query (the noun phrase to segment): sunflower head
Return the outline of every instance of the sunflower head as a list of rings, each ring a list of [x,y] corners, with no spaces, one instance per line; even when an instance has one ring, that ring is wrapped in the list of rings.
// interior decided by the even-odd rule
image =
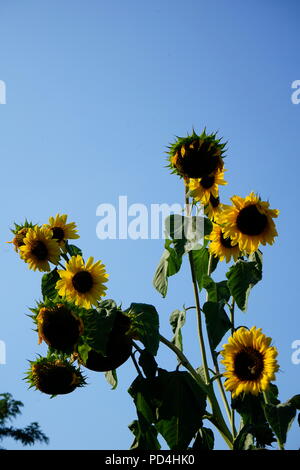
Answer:
[[[202,178],[207,177],[223,167],[223,155],[225,150],[226,143],[221,143],[221,139],[217,139],[217,133],[207,134],[205,129],[201,135],[197,135],[193,129],[193,134],[186,137],[178,137],[176,141],[170,146],[168,154],[169,166],[175,174],[176,173],[185,179],[192,178]]]
[[[277,351],[275,347],[271,346],[271,339],[263,334],[260,329],[253,327],[249,330],[243,327],[235,331],[228,341],[228,343],[223,346],[224,350],[220,352],[223,357],[222,362],[227,370],[223,375],[226,377],[225,388],[232,392],[233,399],[241,393],[249,393],[256,395],[267,390],[271,381],[275,379],[275,373],[279,368],[276,358],[277,356]]]
[[[26,375],[27,382],[32,386],[44,393],[48,394],[52,396],[71,393],[78,387],[85,386],[86,382],[79,368],[77,368],[71,364],[67,360],[59,359],[52,357],[40,358],[38,360],[30,362],[30,368]]]
[[[58,242],[60,246],[64,246],[66,240],[71,239],[77,239],[80,237],[77,233],[76,224],[73,222],[67,224],[67,215],[65,214],[62,215],[58,214],[54,217],[49,217],[49,223],[44,226],[52,231],[52,238]]]
[[[213,230],[207,238],[211,241],[208,248],[210,253],[214,256],[219,258],[222,262],[225,258],[227,263],[233,258],[235,262],[240,255],[240,250],[238,244],[232,242],[230,238],[224,236],[223,232],[222,227],[217,224],[213,224]]]
[[[80,255],[72,257],[66,265],[66,269],[57,271],[61,279],[57,281],[56,288],[58,290],[58,294],[76,305],[89,309],[92,305],[96,305],[100,298],[104,295],[107,288],[104,284],[108,279],[108,275],[105,270],[105,266],[98,260],[95,264],[93,257],[88,258],[86,264]]]
[[[216,172],[198,179],[189,179],[188,185],[189,185],[190,194],[196,202],[200,202],[205,205],[210,202],[210,197],[214,197],[214,200],[218,199],[219,192],[218,185],[224,185],[228,183],[224,180],[224,170],[217,170]]]
[[[245,198],[237,196],[232,197],[233,206],[223,211],[217,221],[223,226],[225,237],[231,237],[234,242],[239,244],[240,249],[250,254],[257,250],[260,243],[264,245],[268,243],[272,245],[274,242],[274,238],[278,235],[273,218],[278,217],[279,211],[269,208],[269,203],[260,199],[260,197],[252,192]]]
[[[26,235],[23,239],[23,245],[19,247],[20,257],[28,264],[30,269],[42,271],[50,271],[50,263],[57,265],[60,257],[60,249],[58,243],[52,239],[52,232],[48,229],[43,227],[35,226],[36,227],[27,229]]]
[[[75,308],[66,303],[56,303],[49,301],[47,305],[40,306],[36,315],[35,319],[38,328],[39,344],[44,340],[49,347],[61,352],[70,353],[73,351],[83,332],[83,323]]]
[[[15,222],[15,228],[11,229],[11,231],[14,235],[14,239],[6,243],[12,243],[14,246],[15,251],[18,252],[20,247],[24,245],[23,241],[26,236],[27,233],[29,228],[33,228],[34,226],[32,223],[25,220],[24,224],[16,224]]]

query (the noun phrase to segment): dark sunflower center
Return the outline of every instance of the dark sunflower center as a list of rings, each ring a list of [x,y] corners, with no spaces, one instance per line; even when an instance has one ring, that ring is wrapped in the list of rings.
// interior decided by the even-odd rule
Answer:
[[[90,291],[93,285],[93,279],[91,274],[87,271],[81,271],[77,273],[73,276],[72,282],[73,286],[78,292],[83,293]]]
[[[215,177],[213,176],[205,176],[201,178],[201,186],[205,189],[209,189],[213,186],[215,181]]]
[[[46,245],[41,241],[36,241],[32,249],[31,248],[31,252],[38,260],[42,261],[47,259],[48,255],[48,250]]]
[[[215,198],[211,193],[210,197],[210,201],[209,201],[211,204],[213,208],[215,208],[219,206],[220,202],[220,201],[219,197]]]
[[[239,379],[244,381],[249,380],[253,381],[259,379],[264,368],[264,364],[263,355],[258,351],[250,347],[243,350],[236,355],[234,363],[234,369],[235,373]]]
[[[53,236],[52,238],[57,240],[60,241],[64,239],[64,230],[60,227],[54,227],[52,228]]]
[[[249,205],[240,211],[236,221],[238,229],[244,234],[252,236],[258,235],[262,233],[266,227],[268,222],[267,216],[265,214],[261,214],[257,209],[256,205]]]
[[[221,232],[220,240],[221,244],[226,248],[233,248],[233,246],[231,244],[231,238],[229,237],[224,237],[222,233]]]

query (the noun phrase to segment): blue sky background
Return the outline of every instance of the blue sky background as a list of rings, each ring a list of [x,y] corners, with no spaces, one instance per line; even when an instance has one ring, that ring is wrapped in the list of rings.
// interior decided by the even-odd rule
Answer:
[[[264,248],[264,280],[252,290],[247,314],[238,313],[237,322],[244,325],[261,327],[279,349],[280,370],[277,381],[282,402],[299,392],[300,365],[291,364],[292,342],[300,337],[298,296],[298,191],[300,106],[291,103],[292,82],[300,78],[298,53],[300,5],[297,1],[268,0],[245,2],[232,0],[140,1],[135,0],[89,1],[2,1],[0,7],[0,79],[5,81],[7,89],[7,105],[0,105],[1,141],[0,229],[1,279],[1,307],[0,340],[6,341],[7,365],[0,365],[0,392],[9,392],[26,405],[19,426],[37,420],[50,439],[50,446],[36,445],[35,449],[127,449],[133,440],[127,425],[137,416],[127,390],[136,374],[130,361],[119,369],[119,388],[112,392],[102,374],[87,372],[90,386],[51,400],[40,392],[29,390],[23,379],[28,360],[46,352],[45,346],[39,346],[27,309],[40,297],[40,274],[29,270],[5,241],[12,239],[9,230],[14,221],[21,222],[27,217],[37,223],[46,223],[49,216],[67,212],[70,221],[76,221],[81,237],[78,243],[87,257],[91,255],[104,262],[110,275],[107,295],[127,307],[132,301],[154,304],[160,314],[161,332],[170,339],[169,315],[174,309],[194,303],[186,262],[184,271],[170,280],[168,298],[163,300],[152,286],[152,278],[164,244],[159,240],[99,240],[96,236],[96,207],[102,203],[117,204],[119,195],[127,195],[129,204],[139,202],[145,204],[182,202],[182,182],[164,168],[166,147],[175,135],[184,135],[194,127],[200,133],[205,125],[208,131],[218,131],[228,142],[226,165],[228,186],[222,188],[221,197],[226,203],[234,193],[245,197],[252,189],[281,211],[277,224],[279,237],[273,247]],[[200,363],[194,315],[190,312],[184,331],[185,351],[196,368]],[[159,366],[173,370],[177,360],[161,346],[159,356]],[[295,423],[287,447],[296,450],[300,444],[299,429]],[[21,447],[8,440],[4,445],[11,449]],[[217,447],[224,448],[223,443],[217,437]]]

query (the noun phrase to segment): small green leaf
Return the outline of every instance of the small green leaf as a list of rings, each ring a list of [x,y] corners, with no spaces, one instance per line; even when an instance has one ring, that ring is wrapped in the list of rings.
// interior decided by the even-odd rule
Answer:
[[[207,277],[209,258],[210,256],[207,247],[203,247],[197,250],[192,250],[190,253],[191,261],[193,264],[198,285],[200,292],[203,287],[203,283],[206,275]],[[211,272],[215,270],[218,263],[218,258],[212,257]]]
[[[75,245],[71,245],[67,243],[66,246],[67,251],[70,256],[75,256],[79,255],[82,256],[82,250],[76,246]]]
[[[186,312],[185,310],[179,311],[181,310],[176,310],[174,311],[173,311],[170,317],[170,322],[172,329],[174,335],[172,341],[178,349],[183,350],[182,335],[181,330],[185,323],[186,317]]]
[[[211,346],[215,350],[218,345],[227,331],[232,327],[231,323],[226,313],[224,308],[224,304],[222,301],[218,302],[212,302],[208,301],[203,305],[203,309],[205,316],[208,335]]]
[[[203,277],[203,286],[206,290],[208,294],[208,301],[217,302],[221,301],[228,302],[231,294],[230,293],[227,282],[226,280],[219,282],[214,282],[212,278],[209,276],[205,274]]]
[[[286,441],[287,435],[288,430],[289,430],[296,415],[296,409],[294,405],[289,402],[276,405],[265,404],[264,410],[266,418],[270,426],[274,432],[277,438],[279,443],[283,446]]]
[[[55,287],[57,282],[60,278],[60,277],[57,271],[57,268],[56,268],[49,273],[43,275],[41,283],[41,289],[44,301],[47,297],[47,299],[54,299],[58,294],[58,292]]]
[[[239,260],[230,268],[226,275],[228,279],[228,286],[230,291],[238,306],[242,311],[246,311],[249,294],[253,286],[262,279],[262,272],[257,262],[251,261],[250,262]]]
[[[78,352],[80,356],[84,363],[86,363],[88,359],[88,356],[89,352],[93,349],[87,344],[83,343],[78,345]]]
[[[135,438],[130,448],[132,450],[144,450],[148,451],[155,450],[159,450],[161,447],[157,439],[157,431],[154,426],[144,422],[144,421],[135,420],[128,426],[131,432],[134,434]]]
[[[115,369],[114,370],[108,371],[105,372],[105,377],[108,383],[112,386],[112,390],[114,390],[117,388],[118,382],[117,373]]]
[[[139,340],[143,343],[145,349],[154,356],[156,355],[158,350],[159,344],[159,317],[157,312],[154,306],[148,304],[138,303],[132,303],[126,311],[131,320],[131,330],[137,335]]]
[[[204,427],[202,427],[197,433],[195,441],[192,448],[195,451],[213,450],[214,446],[214,435],[212,430],[208,428]]]

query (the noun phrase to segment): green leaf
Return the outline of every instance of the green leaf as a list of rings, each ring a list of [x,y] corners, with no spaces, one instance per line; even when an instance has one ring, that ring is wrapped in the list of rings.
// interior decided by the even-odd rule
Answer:
[[[169,277],[177,273],[180,269],[182,261],[182,257],[179,255],[175,249],[171,247],[171,241],[166,239],[165,245],[165,249],[160,260],[153,279],[153,284],[156,290],[164,297],[166,296],[168,288],[168,277]]]
[[[247,450],[251,449],[254,444],[254,437],[252,433],[253,431],[253,425],[251,425],[247,424],[247,425],[242,427],[242,428],[239,432],[234,441],[233,450]]]
[[[156,355],[158,350],[159,344],[159,317],[157,312],[154,306],[148,304],[138,303],[132,303],[126,311],[131,320],[131,328],[135,333],[143,344],[145,348],[150,353],[154,356]]]
[[[232,327],[231,323],[226,313],[224,308],[224,304],[222,301],[218,302],[212,302],[208,301],[202,307],[204,312],[209,340],[214,351],[218,345],[227,331]]]
[[[230,268],[226,275],[228,279],[228,286],[230,291],[238,306],[242,311],[246,311],[249,294],[253,286],[262,279],[262,272],[260,267],[258,263],[253,261],[248,262],[242,260],[238,260],[235,265]]]
[[[92,349],[88,344],[84,343],[78,345],[78,352],[80,356],[81,359],[86,363],[88,359],[88,355],[89,353]]]
[[[289,403],[293,406],[298,410],[300,410],[300,396],[299,394],[292,397],[292,398],[288,400],[288,404]]]
[[[195,441],[192,447],[193,450],[196,451],[213,450],[214,446],[214,435],[212,430],[208,428],[204,427],[202,427],[197,433]]]
[[[262,448],[270,445],[276,440],[272,431],[266,419],[264,411],[264,399],[262,394],[256,396],[249,394],[241,395],[241,394],[232,400],[232,409],[236,410],[242,417],[243,428],[238,442],[236,443],[236,447],[244,445],[248,432],[255,438],[257,447]],[[249,444],[249,439],[247,437],[247,441]]]
[[[112,387],[112,390],[114,390],[117,388],[118,382],[117,373],[115,369],[113,370],[104,372],[106,373],[104,374],[107,381]]]
[[[275,434],[277,438],[279,443],[283,446],[286,441],[287,435],[288,430],[289,430],[296,415],[296,408],[292,403],[288,402],[275,405],[265,404],[264,411],[265,409],[265,415],[267,420]]]
[[[53,299],[58,296],[58,292],[55,287],[57,282],[60,278],[60,277],[57,271],[57,268],[56,268],[49,273],[43,275],[41,283],[41,289],[44,301],[47,297],[47,299]]]
[[[106,349],[109,337],[110,332],[112,331],[118,310],[114,308],[112,309],[107,309],[99,307],[99,308],[87,311],[83,317],[84,327],[84,333],[82,337],[83,342],[96,351],[106,356]]]
[[[75,245],[71,245],[67,243],[66,244],[66,249],[68,254],[72,257],[72,256],[76,256],[78,255],[82,256],[82,250],[76,246]]]
[[[174,246],[179,256],[183,256],[183,254],[188,252],[193,249],[197,246],[203,244],[202,240],[205,233],[205,229],[209,230],[208,226],[203,217],[195,216],[183,216],[179,214],[172,214],[165,219],[165,229],[167,236],[169,236],[174,243]]]
[[[157,364],[155,359],[152,354],[147,351],[148,350],[143,350],[140,355],[139,360],[138,362],[147,378],[154,378],[156,374],[157,368]]]
[[[155,422],[156,418],[156,410],[155,397],[157,393],[157,378],[151,379],[145,379],[139,376],[133,381],[127,392],[132,396],[134,401],[136,408],[139,421],[143,423],[145,422],[151,424]]]
[[[208,301],[216,302],[223,301],[228,302],[231,295],[229,290],[228,285],[226,280],[219,282],[214,282],[212,278],[209,276],[205,274],[202,279],[203,279],[203,286],[206,290],[208,294]]]
[[[174,335],[172,341],[178,349],[183,350],[182,336],[181,329],[184,326],[186,318],[186,313],[185,309],[181,311],[177,310],[173,311],[170,317],[170,322],[172,329]]]
[[[159,450],[161,447],[157,439],[157,431],[153,425],[142,423],[139,420],[135,420],[128,426],[131,432],[134,434],[135,438],[130,448],[132,450],[144,450],[148,451],[153,450]]]
[[[157,400],[160,403],[156,410],[156,414],[157,420],[155,424],[158,431],[164,438],[169,446],[171,450],[185,450],[188,446],[197,431],[202,424],[202,418],[205,411],[206,401],[206,397],[198,385],[188,372],[167,372],[161,370],[158,379],[159,386]]]
[[[190,253],[191,261],[193,264],[198,285],[200,292],[203,287],[203,283],[208,271],[209,255],[208,249],[205,247],[200,248],[202,249],[196,250],[192,250]],[[218,258],[212,257],[211,272],[215,270],[218,263]]]

